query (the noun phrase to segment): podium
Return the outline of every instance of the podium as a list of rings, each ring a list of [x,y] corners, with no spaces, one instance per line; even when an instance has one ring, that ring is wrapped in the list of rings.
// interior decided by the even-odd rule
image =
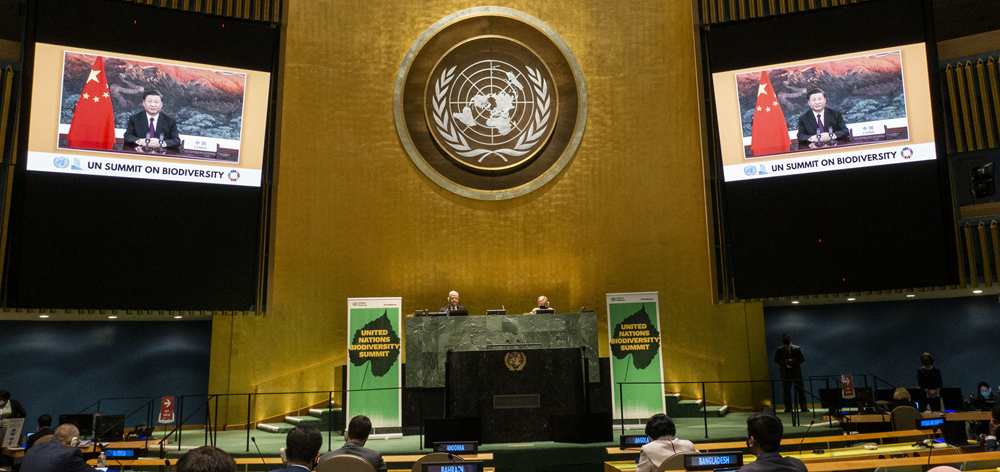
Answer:
[[[529,441],[550,441],[566,425],[556,421],[557,417],[586,414],[587,410],[587,365],[583,348],[535,349],[514,348],[477,351],[448,351],[446,368],[446,416],[452,418],[479,417],[481,422],[481,443],[503,443]]]

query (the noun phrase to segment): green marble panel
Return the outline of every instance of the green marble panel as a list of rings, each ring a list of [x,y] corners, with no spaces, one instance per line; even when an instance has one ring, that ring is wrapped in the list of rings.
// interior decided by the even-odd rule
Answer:
[[[435,316],[405,318],[406,375],[405,386],[410,387],[433,388],[444,387],[446,352],[450,350],[468,351],[489,349],[489,345],[516,344],[540,344],[540,349],[584,347],[589,367],[589,382],[600,382],[598,357],[596,313],[582,313],[529,315],[484,316],[453,317]]]

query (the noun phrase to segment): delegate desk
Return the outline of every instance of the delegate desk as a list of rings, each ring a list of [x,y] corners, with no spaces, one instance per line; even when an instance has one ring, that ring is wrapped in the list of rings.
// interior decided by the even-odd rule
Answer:
[[[406,386],[421,388],[445,388],[445,375],[446,353],[450,351],[482,351],[496,349],[505,345],[522,345],[544,349],[567,348],[584,348],[584,356],[587,360],[589,376],[588,381],[592,383],[600,383],[597,336],[597,322],[595,312],[562,314],[475,316],[457,317],[435,316],[405,318],[406,348]]]

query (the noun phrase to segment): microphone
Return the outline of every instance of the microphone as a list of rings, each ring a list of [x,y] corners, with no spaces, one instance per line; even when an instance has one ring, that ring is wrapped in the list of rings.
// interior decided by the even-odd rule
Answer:
[[[161,152],[165,152],[164,147],[165,149],[164,138],[164,134],[162,131],[159,135],[159,149]]]
[[[251,437],[251,441],[253,442],[256,449],[262,461],[262,463],[266,464],[266,462],[256,442],[255,437]]]
[[[802,449],[803,444],[805,439],[807,438],[804,435],[800,441],[800,442],[798,454],[800,459],[801,459]],[[808,434],[808,433],[811,428],[815,423],[815,420],[812,420],[805,433],[803,434]]]
[[[932,440],[929,446],[928,456],[928,460],[927,464],[930,465],[931,461],[931,458],[934,448],[935,441],[932,439]],[[936,438],[936,434],[938,429],[936,426],[932,431],[932,438],[935,438]]]

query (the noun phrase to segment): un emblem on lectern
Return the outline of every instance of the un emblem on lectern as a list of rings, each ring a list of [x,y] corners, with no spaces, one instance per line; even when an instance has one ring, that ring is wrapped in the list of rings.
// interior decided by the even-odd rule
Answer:
[[[524,367],[526,363],[526,357],[524,353],[519,351],[511,351],[506,354],[505,359],[505,364],[510,371],[521,371]]]
[[[586,91],[581,71],[571,51],[555,31],[539,20],[516,10],[499,7],[477,7],[454,13],[438,21],[419,37],[405,57],[398,73],[393,105],[397,131],[405,150],[418,169],[433,182],[454,193],[474,199],[499,200],[517,197],[544,186],[568,165],[582,138],[586,121]]]

